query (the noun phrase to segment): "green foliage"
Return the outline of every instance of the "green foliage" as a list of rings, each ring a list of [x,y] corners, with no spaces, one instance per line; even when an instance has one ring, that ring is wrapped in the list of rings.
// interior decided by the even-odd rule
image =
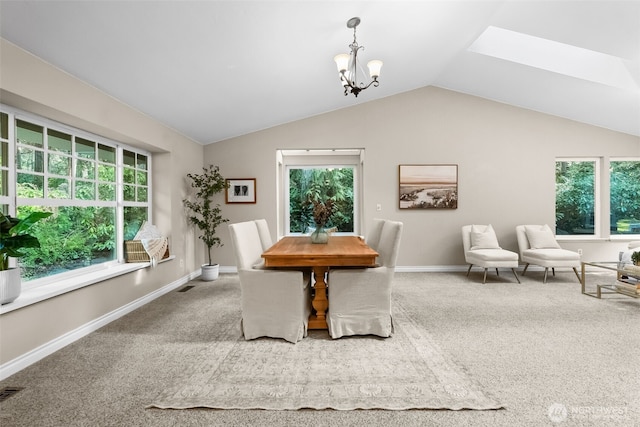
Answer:
[[[203,168],[203,174],[187,174],[191,187],[196,190],[194,200],[184,199],[183,203],[190,212],[187,218],[189,222],[197,227],[201,232],[200,238],[205,244],[207,248],[209,265],[213,265],[211,253],[212,247],[216,247],[223,246],[221,240],[216,234],[217,227],[229,220],[221,216],[220,204],[214,204],[211,199],[215,195],[222,192],[228,185],[224,177],[220,174],[218,166],[211,165],[207,168]]]
[[[40,248],[27,250],[21,262],[24,276],[32,278],[44,276],[60,270],[67,270],[90,265],[97,259],[110,260],[114,258],[116,229],[115,220],[115,208],[109,207],[60,207],[54,209],[54,220],[44,221],[35,226],[34,231],[41,243]],[[36,208],[29,206],[22,206],[19,211],[26,212]]]
[[[579,230],[593,228],[593,218],[595,202],[594,197],[595,173],[595,164],[591,162],[556,162],[556,228],[570,234],[581,234]]]
[[[612,161],[610,171],[610,182],[611,200],[610,204],[612,231],[620,231],[613,228],[618,220],[631,219],[636,219],[640,222],[640,161]]]
[[[310,225],[314,227],[313,202],[331,200],[333,204],[333,213],[325,227],[337,227],[337,231],[350,232],[354,231],[353,204],[353,168],[310,168],[308,169],[291,169],[289,174],[290,222],[290,231],[304,233]]]
[[[634,265],[640,265],[640,251],[636,251],[632,253],[631,257],[632,263],[633,261]]]
[[[24,254],[20,261],[23,277],[29,279],[46,276],[56,272],[90,265],[98,260],[102,261],[114,259],[116,251],[116,236],[115,207],[52,207],[46,208],[34,206],[19,206],[18,211],[21,216],[25,216],[37,210],[48,210],[53,216],[51,220],[39,222],[33,226],[32,232],[39,240],[41,246],[23,250]],[[30,183],[21,183],[18,187],[18,197],[32,198],[37,197],[40,192],[37,187]],[[68,197],[64,191],[50,190],[49,194],[50,198],[63,199]],[[93,193],[90,189],[83,187],[78,190],[78,196],[91,199]]]
[[[594,193],[595,177],[595,165],[593,161],[556,162],[556,223],[558,232],[563,231],[570,234],[579,234],[593,228],[593,219],[595,207]],[[610,216],[611,232],[615,234],[634,233],[625,224],[638,222],[640,218],[640,161],[623,161],[611,160],[610,165]]]
[[[0,212],[0,272],[9,269],[9,257],[19,258],[25,255],[24,249],[40,247],[40,243],[37,237],[29,234],[30,228],[37,222],[50,216],[51,212],[33,212],[24,218],[20,219],[5,215]]]

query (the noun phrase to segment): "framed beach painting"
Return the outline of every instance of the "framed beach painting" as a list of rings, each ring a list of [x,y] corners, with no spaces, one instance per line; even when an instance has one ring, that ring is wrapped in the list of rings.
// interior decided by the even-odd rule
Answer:
[[[225,192],[225,201],[227,204],[232,203],[256,203],[256,179],[252,178],[244,178],[240,179],[227,179],[228,185]]]
[[[399,209],[456,209],[458,205],[458,166],[454,164],[441,164],[437,165],[399,165]]]

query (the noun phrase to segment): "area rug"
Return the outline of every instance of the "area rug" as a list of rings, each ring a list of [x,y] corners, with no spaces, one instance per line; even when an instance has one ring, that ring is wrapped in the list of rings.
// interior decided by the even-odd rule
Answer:
[[[189,358],[194,362],[186,368],[178,384],[162,392],[148,408],[175,409],[199,408],[287,410],[310,409],[331,409],[340,410],[373,409],[397,410],[418,409],[480,410],[499,409],[503,406],[442,352],[424,328],[416,325],[396,303],[394,309],[394,335],[385,339],[371,336],[349,337],[332,340],[326,331],[310,331],[307,337],[295,344],[278,339],[262,338],[245,342],[238,328],[230,328],[228,337],[212,343]]]

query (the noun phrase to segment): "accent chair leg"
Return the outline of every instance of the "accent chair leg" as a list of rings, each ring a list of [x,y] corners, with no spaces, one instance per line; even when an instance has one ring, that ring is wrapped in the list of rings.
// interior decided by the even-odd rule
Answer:
[[[466,276],[468,277],[470,273],[471,269],[473,265],[474,264],[470,264],[468,269],[467,272]]]
[[[487,283],[486,282],[487,272],[487,268],[485,268],[484,271],[483,284]]]
[[[514,268],[512,268],[512,271],[514,275],[517,280],[518,283],[521,283],[519,278]]]
[[[499,276],[499,271],[497,267],[496,270],[496,275]]]
[[[555,268],[552,267],[552,275],[555,276]]]
[[[544,277],[543,279],[543,283],[545,283],[546,285],[548,272],[548,267],[545,267]]]
[[[529,265],[529,263],[526,263],[522,273],[523,277],[524,276],[526,272]]]

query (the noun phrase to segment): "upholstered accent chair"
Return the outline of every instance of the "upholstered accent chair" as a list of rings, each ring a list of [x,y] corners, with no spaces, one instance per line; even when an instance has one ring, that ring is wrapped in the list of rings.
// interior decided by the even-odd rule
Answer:
[[[525,275],[527,269],[530,264],[538,265],[545,268],[544,274],[543,283],[547,283],[548,269],[552,268],[552,273],[555,277],[555,268],[572,268],[579,281],[581,281],[577,268],[581,266],[581,256],[576,252],[561,248],[549,226],[545,225],[518,225],[516,228],[516,235],[518,243],[521,261],[526,264],[521,275]]]
[[[466,225],[462,227],[462,237],[465,260],[469,265],[467,272],[467,277],[469,276],[471,269],[474,265],[478,266],[484,269],[483,284],[486,284],[487,272],[489,268],[495,268],[497,276],[499,273],[499,268],[510,268],[515,276],[516,280],[521,283],[515,270],[518,266],[518,254],[501,248],[499,244],[494,230],[491,224],[488,225]]]
[[[400,222],[385,220],[381,228],[376,250],[379,254],[377,267],[363,269],[359,268],[331,269],[328,276],[328,294],[329,306],[327,314],[327,323],[330,336],[335,339],[343,336],[358,335],[376,335],[382,337],[390,337],[393,331],[391,304],[391,295],[393,278],[401,239],[403,224]]]
[[[311,312],[310,289],[310,275],[301,271],[270,269],[264,268],[261,256],[265,247],[271,246],[270,242],[264,241],[257,221],[249,221],[229,225],[232,243],[234,248],[241,289],[242,332],[246,340],[262,337],[282,338],[290,342],[295,343],[307,335],[309,316]]]

